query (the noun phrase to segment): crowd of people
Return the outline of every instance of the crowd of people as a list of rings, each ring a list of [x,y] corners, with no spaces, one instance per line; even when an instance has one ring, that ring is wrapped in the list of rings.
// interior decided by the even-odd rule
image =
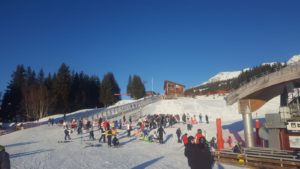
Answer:
[[[115,147],[120,146],[118,135],[121,130],[127,132],[127,137],[135,136],[140,140],[162,144],[164,144],[164,135],[166,135],[165,129],[169,127],[172,128],[177,123],[182,123],[187,125],[186,131],[191,131],[193,126],[198,123],[210,123],[206,114],[205,117],[205,122],[202,119],[202,115],[197,116],[184,113],[181,117],[179,115],[163,114],[157,114],[149,115],[135,119],[134,124],[131,116],[129,116],[127,120],[124,114],[119,120],[112,120],[110,121],[101,117],[99,119],[91,121],[87,119],[73,119],[70,121],[63,121],[61,125],[63,126],[66,141],[71,139],[70,134],[77,132],[77,136],[85,133],[89,133],[89,140],[96,140],[94,135],[95,127],[100,133],[99,143],[107,143],[108,147]],[[214,137],[209,141],[207,141],[205,131],[198,129],[195,135],[189,135],[186,133],[182,134],[182,130],[180,127],[176,129],[177,142],[184,145],[184,154],[187,158],[188,164],[192,169],[195,168],[210,168],[213,166],[214,162],[211,152],[217,149],[216,138]],[[232,138],[230,137],[226,140],[231,145],[232,143]],[[235,147],[235,152],[239,152],[239,147]],[[49,121],[49,126],[52,125],[52,118]],[[135,133],[132,135],[132,130]]]

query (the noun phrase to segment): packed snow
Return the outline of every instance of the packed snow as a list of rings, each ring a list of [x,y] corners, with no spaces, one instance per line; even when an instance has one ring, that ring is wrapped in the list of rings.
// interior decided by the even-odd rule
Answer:
[[[287,63],[288,65],[296,63],[300,61],[300,55],[295,55],[287,61]]]
[[[166,134],[164,137],[165,144],[151,143],[139,140],[133,136],[127,138],[125,130],[120,130],[118,137],[120,141],[121,147],[116,148],[108,147],[107,144],[88,140],[88,134],[78,135],[74,131],[71,135],[71,142],[65,143],[58,143],[58,141],[64,140],[64,130],[60,125],[49,126],[46,124],[31,128],[18,131],[5,135],[0,136],[0,144],[5,146],[6,150],[10,155],[11,165],[13,169],[51,169],[55,168],[66,169],[97,169],[101,168],[110,169],[142,169],[146,168],[153,169],[188,169],[187,159],[184,155],[184,147],[181,143],[177,143],[175,131],[179,126],[183,132],[191,135],[195,135],[197,129],[201,128],[206,134],[207,139],[209,140],[216,135],[216,129],[215,118],[221,118],[223,126],[223,136],[225,140],[231,134],[234,140],[244,139],[242,128],[242,117],[237,111],[237,105],[227,106],[223,96],[204,96],[195,98],[182,98],[171,100],[162,100],[144,107],[141,112],[142,115],[163,113],[164,114],[179,114],[180,118],[183,113],[198,117],[200,113],[204,116],[208,115],[210,123],[199,123],[193,126],[192,131],[187,131],[186,127],[183,123],[179,123],[172,127],[165,128]],[[253,118],[263,118],[265,113],[278,113],[279,99],[278,97],[271,100],[255,113],[253,113]],[[236,169],[241,168],[220,163],[215,163],[214,168]],[[100,136],[99,131],[95,131],[95,136],[98,140]],[[75,112],[79,114],[87,110]],[[230,146],[225,143],[225,147]]]
[[[207,82],[203,83],[202,85],[204,84],[216,82],[227,80],[231,79],[236,78],[240,75],[242,71],[234,71],[230,72],[220,72],[214,76],[210,78]]]

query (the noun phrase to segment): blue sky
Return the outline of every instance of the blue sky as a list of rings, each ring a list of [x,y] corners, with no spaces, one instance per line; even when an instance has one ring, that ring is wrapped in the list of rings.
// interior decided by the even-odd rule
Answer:
[[[292,56],[300,53],[300,1],[292,0],[287,1],[267,0],[250,0],[227,1],[173,0],[99,0],[95,1],[57,0],[46,1],[10,0],[1,0],[0,5],[0,75],[0,92],[5,90],[13,72],[18,64],[30,66],[37,71],[42,67],[46,73],[55,73],[63,62],[67,64],[71,70],[82,71],[90,75],[97,75],[101,79],[106,72],[113,72],[122,92],[125,93],[129,75],[137,74],[143,79],[147,90],[151,90],[151,79],[154,78],[154,90],[163,93],[163,80],[170,80],[183,84],[187,87],[194,86],[205,81],[212,76],[221,71],[234,71],[258,65],[264,62],[281,61],[286,61]]]

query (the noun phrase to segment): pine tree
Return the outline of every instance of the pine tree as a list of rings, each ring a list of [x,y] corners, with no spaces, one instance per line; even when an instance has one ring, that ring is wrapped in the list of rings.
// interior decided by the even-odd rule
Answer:
[[[140,99],[140,98],[144,97],[146,92],[145,93],[145,88],[140,77],[136,75],[134,75],[132,79],[131,90],[132,97],[136,99]]]
[[[119,94],[120,93],[120,89],[114,77],[113,73],[109,72],[110,73],[105,74],[101,84],[101,89],[100,94],[101,92],[100,98],[100,102],[102,102],[105,107],[106,107],[115,103],[120,100],[120,96],[115,94]]]
[[[130,74],[128,81],[127,88],[127,94],[130,94],[131,96],[132,90],[132,78]]]
[[[18,65],[15,72],[12,75],[12,79],[9,84],[4,94],[1,107],[1,116],[4,121],[15,120],[13,121],[20,120],[25,120],[23,112],[24,112],[24,108],[22,104],[22,100],[23,96],[22,91],[23,84],[25,84],[25,70],[23,65]],[[19,118],[17,120],[16,116],[17,117]]]
[[[54,81],[53,87],[55,107],[55,111],[59,113],[65,113],[70,110],[69,107],[69,100],[71,84],[70,74],[69,67],[65,64],[63,63],[60,67],[56,76],[56,78]]]

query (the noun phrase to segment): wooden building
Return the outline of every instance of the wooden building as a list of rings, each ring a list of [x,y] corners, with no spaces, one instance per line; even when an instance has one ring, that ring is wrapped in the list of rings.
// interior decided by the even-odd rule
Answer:
[[[181,84],[173,82],[166,80],[164,81],[164,85],[165,97],[168,98],[175,98],[180,96],[184,96],[184,90],[185,86]]]

